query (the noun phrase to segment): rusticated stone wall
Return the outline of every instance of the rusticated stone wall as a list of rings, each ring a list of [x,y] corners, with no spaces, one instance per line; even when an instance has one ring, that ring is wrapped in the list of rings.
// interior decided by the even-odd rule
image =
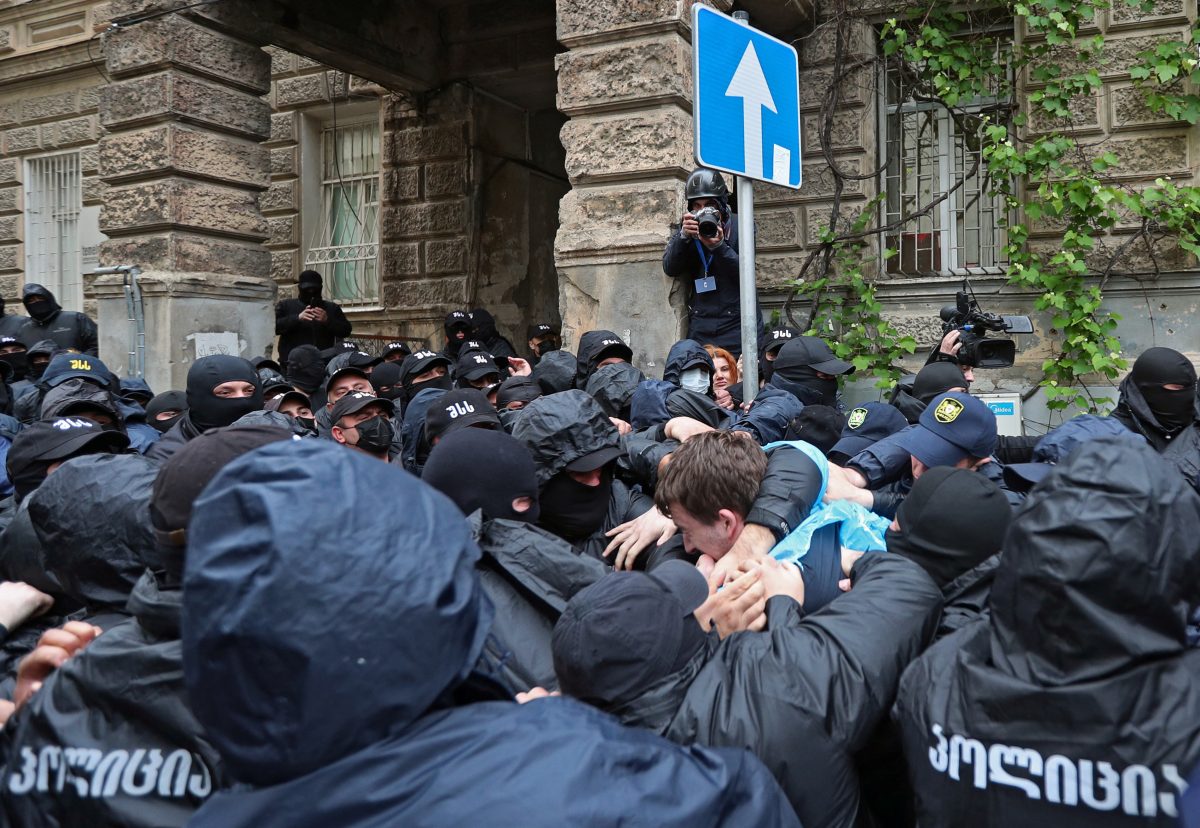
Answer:
[[[261,143],[270,133],[270,109],[262,96],[269,90],[270,60],[262,48],[210,27],[203,20],[170,14],[104,34],[105,68],[112,82],[101,89],[100,114],[105,133],[100,143],[101,176],[107,186],[100,226],[108,237],[101,250],[101,264],[139,264],[148,330],[153,330],[147,364],[151,387],[182,387],[189,363],[203,353],[204,334],[217,334],[226,348],[248,357],[265,351],[269,344],[275,287],[270,278],[270,255],[264,245],[268,230],[258,200],[268,184],[268,153]],[[100,302],[101,355],[112,360],[128,348],[128,332],[119,323],[122,307],[118,277],[99,277],[92,286]],[[117,0],[112,11],[117,17],[139,6],[138,0]]]
[[[668,348],[681,335],[683,290],[664,275],[660,261],[669,230],[684,211],[683,182],[694,163],[692,146],[690,21],[688,4],[653,0],[639,0],[618,4],[600,4],[577,0],[560,0],[558,7],[558,40],[570,51],[558,57],[558,109],[571,118],[561,131],[571,189],[562,201],[555,250],[560,280],[559,296],[565,343],[571,348],[581,333],[594,328],[612,329],[629,342],[637,361],[650,373],[659,373]]]
[[[99,154],[96,145],[100,131],[98,111],[103,78],[94,68],[101,58],[94,43],[90,56],[86,42],[108,18],[109,4],[74,0],[46,0],[35,4],[7,4],[7,8],[0,7],[0,294],[8,300],[10,313],[21,309],[14,299],[19,296],[25,264],[23,176],[27,157],[73,149],[80,149],[83,205],[90,208],[101,205],[105,188],[99,177]],[[83,309],[94,313],[94,303]]]

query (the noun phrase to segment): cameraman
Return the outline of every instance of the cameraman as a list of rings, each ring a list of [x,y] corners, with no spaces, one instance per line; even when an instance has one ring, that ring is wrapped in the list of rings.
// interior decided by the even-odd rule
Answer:
[[[672,278],[690,280],[687,287],[689,319],[687,338],[703,344],[711,344],[729,351],[736,356],[741,354],[741,332],[737,218],[728,207],[729,192],[721,175],[712,169],[699,168],[691,173],[686,184],[687,211],[683,214],[681,228],[672,234],[663,256],[663,271]]]
[[[350,334],[352,327],[338,304],[322,299],[323,280],[320,274],[312,270],[305,270],[298,277],[298,298],[287,299],[277,303],[275,333],[279,336],[279,363],[286,364],[289,352],[296,346],[310,344],[322,350],[329,348]]]

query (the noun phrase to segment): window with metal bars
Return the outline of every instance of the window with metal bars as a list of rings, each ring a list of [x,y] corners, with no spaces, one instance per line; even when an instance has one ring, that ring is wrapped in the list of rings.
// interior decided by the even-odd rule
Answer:
[[[1007,262],[1005,257],[1007,209],[1003,198],[987,193],[986,165],[981,156],[981,110],[994,111],[1012,83],[1001,83],[990,97],[977,98],[952,110],[935,101],[923,100],[907,86],[905,76],[890,62],[885,64],[881,109],[884,201],[883,206],[884,244],[897,252],[885,262],[886,272],[898,275],[969,275],[1001,272]],[[1007,65],[1011,47],[1011,28],[993,37],[997,65]],[[897,228],[903,218],[921,213]]]
[[[25,163],[25,282],[42,284],[53,292],[64,309],[83,310],[82,251],[80,240],[80,220],[82,211],[82,197],[80,157],[77,151],[27,159]]]
[[[348,307],[376,305],[379,299],[378,259],[380,180],[380,133],[378,121],[330,125],[321,130],[320,220],[305,257],[305,266],[323,274],[326,298]]]

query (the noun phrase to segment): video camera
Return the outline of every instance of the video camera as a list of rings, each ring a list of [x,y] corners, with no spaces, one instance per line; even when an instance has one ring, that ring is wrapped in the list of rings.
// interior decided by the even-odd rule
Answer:
[[[1017,344],[1010,338],[987,338],[987,332],[1018,334],[1033,334],[1032,322],[1028,316],[1005,316],[982,312],[978,303],[966,290],[956,292],[956,305],[942,307],[940,317],[943,321],[943,336],[953,330],[962,331],[959,341],[962,345],[956,357],[959,363],[982,369],[1011,367],[1014,363]]]

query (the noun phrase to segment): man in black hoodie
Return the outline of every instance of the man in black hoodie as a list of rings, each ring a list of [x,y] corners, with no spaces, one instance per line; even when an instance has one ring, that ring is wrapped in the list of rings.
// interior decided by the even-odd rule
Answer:
[[[245,414],[264,408],[259,376],[250,362],[242,358],[228,355],[213,355],[201,358],[190,366],[187,378],[186,398],[188,410],[146,453],[146,457],[161,464],[183,445],[209,429],[229,426]]]
[[[277,304],[275,333],[279,336],[279,362],[284,365],[291,350],[300,344],[313,344],[319,349],[326,349],[351,333],[352,327],[338,304],[322,299],[323,279],[317,271],[307,270],[301,273],[298,280],[298,297],[284,300]]]
[[[29,349],[45,339],[51,339],[62,349],[77,351],[94,356],[98,356],[98,332],[95,323],[83,313],[63,310],[52,293],[41,284],[27,283],[23,289],[22,300],[30,317],[22,325],[17,336]]]
[[[491,313],[483,308],[475,308],[470,314],[474,329],[474,337],[480,341],[484,348],[496,358],[505,359],[518,356],[511,342],[499,334],[495,320]]]

